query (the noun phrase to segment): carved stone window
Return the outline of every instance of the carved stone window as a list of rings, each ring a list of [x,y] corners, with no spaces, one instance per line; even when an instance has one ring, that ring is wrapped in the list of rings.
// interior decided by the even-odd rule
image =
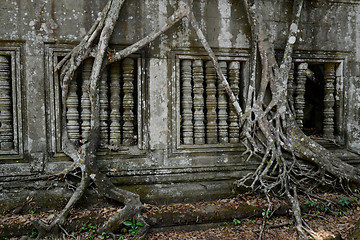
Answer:
[[[113,64],[104,71],[100,83],[100,99],[101,139],[101,143],[128,146],[136,145],[138,137],[137,126],[137,96],[136,92],[137,80],[137,57],[128,57],[122,61]],[[80,141],[86,138],[89,134],[91,117],[90,112],[90,101],[88,93],[89,82],[93,61],[93,59],[87,59],[77,72],[76,81],[71,82],[67,103],[68,107],[67,112],[67,125],[70,139],[74,141]]]
[[[20,82],[20,47],[10,47],[5,49],[0,48],[0,154],[8,155],[15,154],[17,155],[22,153],[21,118],[21,105]]]
[[[337,138],[341,142],[341,136],[343,132],[343,75],[343,61],[332,59],[296,59],[294,64],[292,73],[289,80],[289,94],[292,98],[296,114],[296,119],[299,125],[304,131],[308,135],[315,137],[321,137],[329,139],[333,139]]]
[[[235,110],[229,100],[220,80],[219,80],[212,62],[205,56],[198,56],[178,55],[176,58],[177,73],[179,110],[179,119],[178,146],[208,146],[212,145],[217,146],[234,146],[240,143],[240,133],[239,120]],[[244,53],[245,57],[231,56],[219,56],[219,62],[224,74],[228,79],[230,85],[235,95],[240,99],[243,94],[245,81],[243,80],[247,77],[248,59]]]
[[[140,150],[143,144],[142,123],[140,125],[143,108],[139,107],[141,103],[142,93],[143,73],[142,75],[143,59],[142,54],[133,54],[119,62],[114,63],[110,65],[103,71],[99,86],[101,133],[101,143],[106,144],[115,145],[126,150],[129,147],[137,146]],[[88,58],[78,69],[75,74],[75,81],[72,81],[69,88],[69,96],[67,100],[67,126],[70,139],[75,142],[81,142],[89,135],[91,117],[90,112],[90,102],[88,94],[89,80],[93,62],[93,58]],[[54,67],[68,51],[57,49],[49,48],[49,57],[53,64],[51,71],[53,78],[53,91],[55,102],[53,109],[54,114],[51,118],[53,123],[56,127],[53,130],[52,144],[56,152],[61,152],[61,133],[60,117],[61,99],[61,90],[59,80],[57,74],[53,72]]]

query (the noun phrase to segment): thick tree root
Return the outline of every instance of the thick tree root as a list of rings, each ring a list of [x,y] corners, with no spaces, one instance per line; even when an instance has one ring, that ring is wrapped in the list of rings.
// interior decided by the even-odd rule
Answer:
[[[125,0],[108,0],[107,4],[92,27],[78,46],[73,49],[55,68],[61,72],[60,76],[62,91],[62,142],[63,150],[74,162],[70,169],[63,172],[64,177],[72,168],[80,168],[82,175],[81,182],[63,210],[49,225],[39,221],[34,221],[41,235],[46,234],[56,228],[61,228],[71,209],[83,194],[92,179],[101,195],[120,202],[125,205],[98,229],[99,233],[105,232],[111,234],[117,231],[123,222],[134,218],[144,225],[136,237],[141,239],[145,236],[148,226],[142,214],[144,207],[138,195],[121,189],[113,185],[104,173],[100,172],[97,162],[96,154],[100,144],[100,105],[98,89],[101,72],[107,64],[120,60],[144,47],[183,18],[187,17],[204,48],[207,52],[224,87],[239,117],[242,128],[242,134],[249,158],[253,156],[262,156],[261,163],[255,172],[244,177],[236,182],[237,185],[248,186],[254,191],[261,191],[267,196],[269,203],[267,214],[271,211],[271,203],[269,195],[274,194],[286,196],[291,204],[297,230],[299,238],[316,237],[302,222],[299,202],[297,196],[297,189],[306,190],[315,181],[318,185],[323,181],[329,181],[329,175],[338,182],[349,181],[360,183],[360,170],[353,167],[336,159],[325,149],[306,136],[297,125],[292,111],[293,107],[287,97],[287,82],[292,62],[292,54],[297,34],[303,0],[294,0],[293,20],[289,27],[289,32],[283,58],[280,65],[276,62],[273,43],[269,41],[268,35],[262,15],[256,6],[260,1],[244,0],[252,32],[252,41],[251,72],[248,93],[245,100],[245,109],[241,108],[238,100],[233,93],[214,53],[206,39],[192,10],[192,0],[179,0],[179,8],[170,16],[162,27],[130,46],[106,58],[106,53],[113,30],[118,19],[120,10]],[[89,95],[91,106],[91,127],[88,139],[82,139],[81,147],[69,140],[66,114],[69,84],[73,80],[75,72],[82,62],[89,57],[94,57],[94,62],[90,78]],[[256,85],[257,66],[257,50],[260,54],[261,59],[261,82]],[[265,227],[266,215],[259,238],[262,238]],[[121,147],[112,147],[112,150],[121,150]],[[270,99],[265,98],[270,95]]]
[[[100,143],[100,106],[98,92],[99,81],[101,73],[105,65],[115,61],[119,61],[129,55],[137,51],[152,41],[179,21],[184,17],[189,15],[191,1],[186,0],[182,0],[179,5],[179,9],[170,16],[162,28],[151,33],[146,37],[134,44],[115,54],[113,58],[106,58],[106,53],[114,27],[118,19],[120,10],[125,0],[109,0],[96,21],[78,46],[77,46],[57,64],[55,71],[61,71],[60,75],[62,91],[62,144],[64,153],[68,155],[74,162],[69,168],[58,174],[60,177],[64,177],[75,168],[81,168],[82,178],[81,182],[65,207],[57,217],[49,225],[39,220],[35,220],[34,224],[38,230],[40,236],[47,236],[49,232],[61,229],[70,211],[83,194],[89,185],[91,180],[94,181],[99,192],[104,196],[124,204],[124,207],[117,212],[112,218],[105,222],[103,226],[98,229],[99,233],[105,232],[113,235],[121,226],[123,222],[135,218],[137,222],[141,222],[142,226],[135,238],[140,239],[144,237],[149,227],[142,214],[144,207],[140,200],[139,195],[118,188],[112,184],[105,174],[101,173],[97,164],[96,153]],[[75,72],[84,60],[90,57],[94,57],[94,61],[90,77],[89,93],[89,97],[91,105],[91,127],[89,135],[87,139],[82,139],[82,145],[79,147],[77,143],[70,141],[67,129],[67,117],[66,113],[70,82],[73,81]],[[112,147],[113,150],[121,150],[122,148],[116,147]],[[95,47],[94,43],[99,39]]]
[[[255,66],[252,70],[246,106],[244,115],[239,114],[247,151],[251,156],[255,154],[261,155],[262,159],[256,171],[235,182],[237,185],[250,187],[253,191],[257,191],[285,196],[291,204],[297,231],[300,239],[317,238],[311,230],[303,224],[297,193],[297,189],[309,191],[313,184],[320,185],[327,183],[355,182],[360,184],[360,171],[336,158],[327,150],[305,135],[297,125],[290,101],[287,97],[287,83],[291,66],[293,47],[296,39],[303,0],[294,0],[293,20],[289,27],[288,39],[282,60],[279,65],[275,59],[275,53],[273,43],[269,41],[266,25],[259,10],[261,2],[256,1],[244,0],[253,34],[253,50],[258,48],[261,59],[261,79],[256,94],[254,94],[256,70]],[[252,61],[256,63],[256,53],[252,53]],[[261,239],[263,230],[258,238]]]
[[[59,233],[59,230],[66,220],[67,217],[71,210],[85,192],[90,183],[90,177],[83,175],[83,176],[79,185],[62,211],[58,214],[54,220],[52,220],[51,224],[47,224],[45,223],[39,219],[35,219],[33,223],[35,227],[38,231],[38,238],[45,237],[43,236],[48,236],[50,232],[55,233],[55,234]]]
[[[38,231],[40,236],[47,236],[49,232],[54,231],[63,225],[70,211],[86,190],[90,183],[91,179],[95,180],[95,176],[101,176],[96,159],[96,153],[99,146],[100,121],[99,116],[99,100],[97,88],[104,59],[111,35],[118,18],[121,7],[126,0],[109,0],[101,14],[80,44],[76,47],[56,66],[56,70],[62,70],[60,75],[62,90],[62,125],[62,133],[63,151],[75,162],[72,166],[61,173],[66,177],[66,174],[76,167],[80,167],[82,175],[82,179],[79,185],[65,207],[57,217],[49,224],[47,224],[39,220],[35,220],[34,224]],[[89,94],[91,105],[91,129],[88,139],[83,139],[84,144],[79,147],[69,139],[67,128],[66,110],[69,87],[69,82],[73,80],[74,74],[77,69],[84,60],[90,56],[94,56],[95,58],[90,78]],[[142,222],[141,212],[143,208],[138,195],[123,191],[113,189],[108,191],[107,188],[114,187],[109,184],[103,184],[110,182],[103,177],[101,182],[95,181],[105,196],[119,201],[125,203],[125,208],[120,211],[116,220],[120,220],[125,221],[131,219],[131,216],[135,216]],[[119,222],[112,221],[108,221],[106,225],[100,229],[111,232]],[[93,47],[94,41],[100,36],[97,47]]]
[[[117,211],[109,220],[104,223],[102,227],[98,229],[99,233],[105,232],[107,233],[111,232],[112,233],[116,232],[121,227],[121,223],[125,221],[130,220],[134,217],[137,222],[141,222],[143,226],[140,230],[136,237],[145,236],[149,226],[144,219],[142,214],[145,209],[144,205],[141,203],[139,195],[119,188],[114,185],[104,174],[100,173],[93,179],[96,185],[99,192],[104,196],[111,199],[115,200],[124,204],[123,208]]]

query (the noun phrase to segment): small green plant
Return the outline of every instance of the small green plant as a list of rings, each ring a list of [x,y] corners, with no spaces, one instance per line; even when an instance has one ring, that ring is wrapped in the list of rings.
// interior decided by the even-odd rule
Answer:
[[[86,226],[84,226],[80,228],[80,232],[84,232],[89,231],[89,239],[91,239],[95,238],[96,234],[96,226],[92,225],[92,223],[90,223]]]
[[[123,234],[126,234],[127,232],[127,228],[123,227],[125,228],[122,228],[120,232]]]
[[[27,234],[30,238],[34,238],[37,237],[38,233],[36,228],[32,228],[32,229],[31,233],[27,233]]]
[[[138,233],[139,227],[144,227],[143,223],[139,222],[136,222],[135,217],[134,218],[133,216],[132,221],[126,221],[123,223],[126,227],[127,226],[131,228],[127,231],[134,236]]]
[[[101,237],[101,239],[108,239],[111,237],[105,233],[107,232],[102,232]]]
[[[319,217],[321,212],[318,210],[312,210],[305,216],[304,215],[304,219],[306,217],[307,219],[311,220],[312,218]]]
[[[254,220],[248,220],[248,223],[251,223],[255,224],[256,222],[255,218]]]
[[[338,216],[345,216],[346,215],[346,211],[345,213],[342,209],[336,208],[332,213],[333,215],[337,217]]]
[[[89,223],[86,227],[86,225],[81,227],[76,234],[75,232],[74,235],[75,236],[76,236],[80,233],[85,232],[89,232],[89,239],[91,239],[95,238],[96,234],[96,226],[91,223]]]
[[[95,229],[91,229],[90,232],[89,238],[92,239],[96,236],[96,230]]]
[[[340,205],[341,206],[344,208],[350,208],[352,203],[351,204],[351,200],[348,198],[341,197],[341,198],[338,202]]]
[[[316,210],[313,210],[312,209],[311,214],[315,216],[319,216],[320,215],[320,211]]]
[[[233,223],[235,226],[238,225],[242,223],[241,220],[239,220],[235,218],[233,219]]]
[[[89,229],[85,226],[81,227],[79,231],[80,233],[83,232],[87,231]]]
[[[317,202],[314,202],[308,201],[303,204],[307,205],[308,207],[312,207],[311,208],[316,206],[317,204]]]
[[[328,205],[324,205],[322,209],[322,211],[326,213],[327,212],[330,210],[330,206]]]

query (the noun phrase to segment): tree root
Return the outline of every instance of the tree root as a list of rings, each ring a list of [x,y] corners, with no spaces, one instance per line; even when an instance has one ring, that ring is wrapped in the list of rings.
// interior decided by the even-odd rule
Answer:
[[[35,227],[38,231],[38,237],[42,237],[47,236],[49,232],[54,232],[58,233],[59,231],[58,227],[59,229],[63,225],[67,217],[71,210],[77,202],[82,196],[85,192],[90,183],[90,177],[89,177],[84,174],[79,185],[64,208],[63,209],[49,225],[45,223],[39,219],[35,219],[33,223]]]
[[[104,174],[100,172],[97,162],[96,153],[100,145],[100,106],[98,92],[99,81],[101,72],[107,64],[120,60],[144,47],[183,18],[189,15],[191,2],[190,0],[181,0],[179,9],[170,16],[162,28],[151,33],[146,37],[134,44],[115,54],[111,57],[106,58],[109,41],[119,16],[120,10],[125,0],[108,0],[107,4],[93,25],[78,46],[77,46],[59,62],[54,71],[60,71],[60,76],[62,92],[62,144],[64,153],[68,155],[74,162],[71,166],[56,175],[62,178],[66,178],[67,174],[76,168],[81,168],[82,178],[80,183],[65,207],[57,217],[49,225],[39,220],[35,220],[34,224],[38,231],[40,236],[45,236],[51,231],[62,229],[67,216],[75,204],[82,196],[92,180],[95,184],[99,193],[108,198],[115,200],[126,205],[121,209],[98,229],[99,233],[105,232],[113,235],[121,227],[121,223],[134,218],[143,225],[136,236],[137,240],[144,238],[149,226],[146,222],[142,213],[145,208],[141,202],[138,194],[123,190],[113,185],[108,178]],[[67,129],[67,118],[66,113],[70,82],[73,81],[75,72],[84,60],[92,56],[94,60],[90,77],[89,92],[89,97],[91,109],[91,126],[89,135],[87,139],[83,139],[80,146],[70,141]],[[123,147],[105,145],[106,148],[116,151],[124,150]],[[97,45],[93,44],[99,39]]]
[[[192,10],[192,0],[180,0],[178,9],[170,16],[162,27],[130,46],[110,56],[106,56],[110,38],[118,19],[120,10],[125,0],[108,0],[106,6],[80,44],[61,60],[56,67],[56,71],[61,70],[60,76],[62,91],[62,142],[63,150],[75,163],[59,175],[65,177],[74,168],[80,168],[82,175],[81,182],[63,210],[49,225],[39,220],[34,221],[36,227],[39,231],[39,235],[43,235],[56,228],[61,228],[67,216],[74,205],[84,193],[92,180],[95,184],[99,193],[108,198],[113,199],[124,204],[123,208],[119,210],[97,231],[112,234],[117,231],[123,222],[135,218],[137,222],[144,224],[136,238],[143,238],[149,226],[146,222],[142,214],[144,207],[138,195],[114,186],[104,173],[100,172],[97,162],[96,154],[100,144],[100,103],[98,93],[98,89],[101,72],[107,64],[120,60],[144,47],[183,18],[187,17],[204,48],[208,54],[238,116],[246,148],[245,154],[250,153],[248,159],[254,156],[263,156],[256,172],[247,175],[235,183],[239,186],[249,187],[254,191],[262,191],[267,197],[269,205],[264,217],[262,228],[259,239],[263,236],[267,214],[271,211],[271,203],[269,195],[275,194],[287,197],[291,204],[297,231],[300,239],[305,239],[309,236],[316,238],[310,229],[302,222],[300,206],[297,195],[297,189],[307,189],[312,182],[319,184],[330,177],[343,181],[360,183],[360,170],[353,167],[336,159],[325,149],[306,136],[297,125],[291,106],[287,98],[287,82],[292,62],[292,54],[296,38],[303,0],[294,0],[293,20],[289,28],[289,32],[283,58],[280,65],[276,62],[273,43],[269,39],[261,12],[257,12],[258,1],[244,0],[252,33],[252,43],[251,70],[248,94],[245,100],[245,109],[241,108],[238,100],[233,93],[216,57],[205,37],[198,23]],[[67,129],[67,118],[66,114],[69,84],[73,80],[75,72],[82,62],[92,56],[94,60],[90,78],[89,95],[91,110],[91,127],[89,136],[83,140],[80,146],[70,141]],[[256,76],[257,50],[260,54],[262,71],[260,84],[256,84]],[[120,151],[124,149],[116,146],[104,146],[115,151]],[[305,166],[302,161],[307,161],[312,167]],[[270,99],[264,99],[270,93]],[[320,173],[321,179],[317,178]],[[97,45],[93,44],[98,40]]]
[[[257,45],[261,60],[261,80],[255,98],[253,94],[254,82],[256,67],[251,68],[250,91],[247,97],[245,113],[242,117],[239,112],[246,149],[250,156],[256,153],[263,156],[255,172],[247,175],[235,182],[239,186],[249,187],[254,191],[264,192],[266,196],[269,193],[286,197],[291,204],[297,232],[300,239],[317,238],[316,234],[303,223],[297,194],[298,188],[308,191],[314,187],[310,185],[321,185],[325,183],[335,183],[334,179],[340,184],[342,181],[360,183],[360,170],[353,167],[336,158],[327,150],[305,135],[297,125],[290,101],[287,96],[287,83],[292,62],[292,56],[293,48],[296,38],[303,0],[294,0],[293,19],[289,27],[288,39],[282,60],[279,65],[275,59],[274,44],[269,41],[267,30],[258,5],[262,3],[256,1],[244,0],[253,34],[253,50]],[[259,239],[263,236],[265,217]],[[256,53],[252,53],[252,60],[256,59]],[[270,95],[270,99],[264,98]]]
[[[93,179],[100,193],[101,194],[106,197],[123,203],[124,207],[118,211],[107,221],[103,225],[98,231],[99,233],[106,232],[116,232],[121,227],[121,223],[125,221],[130,220],[134,217],[137,222],[141,222],[144,227],[140,228],[141,235],[145,235],[149,227],[144,218],[142,212],[146,209],[140,200],[139,195],[119,188],[114,185],[104,174],[100,173]]]

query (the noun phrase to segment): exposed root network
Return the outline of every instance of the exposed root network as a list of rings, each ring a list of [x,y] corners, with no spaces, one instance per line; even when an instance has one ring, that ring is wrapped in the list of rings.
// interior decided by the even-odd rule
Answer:
[[[303,0],[294,0],[293,19],[289,28],[289,32],[283,58],[280,64],[276,62],[274,48],[262,18],[261,7],[257,5],[259,1],[244,0],[252,32],[251,74],[248,85],[248,95],[244,97],[245,109],[241,108],[238,100],[233,93],[214,53],[204,35],[192,11],[192,0],[180,0],[178,9],[166,20],[164,25],[132,45],[108,56],[109,41],[119,17],[120,9],[126,0],[109,0],[102,12],[82,41],[55,67],[59,71],[62,90],[62,141],[63,151],[73,160],[73,164],[60,175],[64,177],[75,169],[80,169],[81,175],[81,181],[67,204],[62,211],[50,224],[46,224],[40,220],[35,221],[40,237],[56,229],[60,231],[70,211],[93,181],[99,193],[108,198],[118,201],[125,205],[97,231],[112,234],[120,227],[123,222],[133,218],[144,225],[137,237],[142,239],[145,235],[148,227],[142,213],[144,207],[138,194],[123,190],[113,185],[105,174],[100,172],[96,156],[100,143],[100,107],[98,89],[101,73],[107,64],[119,61],[142,48],[173,26],[183,18],[188,18],[202,45],[207,52],[226,91],[239,117],[243,135],[243,139],[249,159],[255,156],[261,159],[260,163],[256,171],[237,181],[236,185],[249,187],[254,191],[262,191],[270,202],[267,212],[271,211],[270,195],[275,194],[287,197],[292,206],[297,231],[300,238],[316,237],[308,227],[303,223],[297,195],[298,191],[309,192],[315,186],[327,184],[353,182],[360,183],[360,175],[359,170],[335,158],[325,149],[305,135],[297,125],[293,111],[293,107],[287,97],[287,83],[292,62],[292,54],[297,35],[300,16],[302,10]],[[89,95],[91,106],[91,126],[89,136],[80,143],[71,142],[67,129],[67,118],[66,113],[70,82],[74,80],[75,72],[82,63],[90,57],[94,59],[90,78]],[[256,85],[256,70],[261,67],[261,76],[260,83]],[[257,66],[257,55],[259,51],[261,66]],[[121,150],[119,146],[104,146],[116,150]],[[265,223],[258,239],[262,238]]]

